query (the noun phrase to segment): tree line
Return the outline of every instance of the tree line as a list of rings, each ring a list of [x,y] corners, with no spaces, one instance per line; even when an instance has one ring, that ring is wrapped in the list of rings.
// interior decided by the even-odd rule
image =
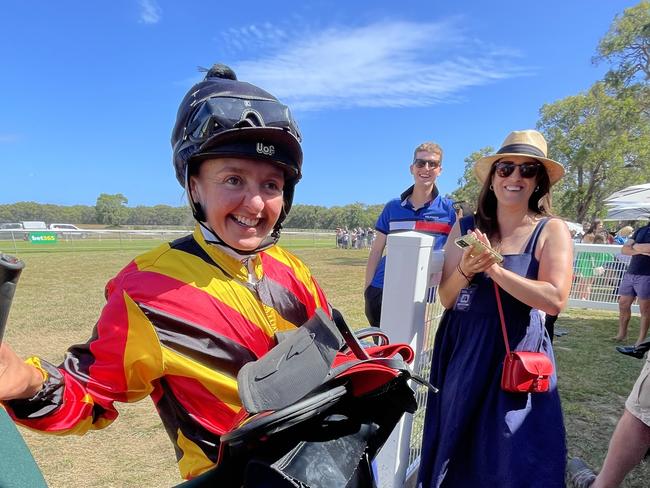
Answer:
[[[121,194],[101,194],[98,198],[95,206],[85,205],[77,205],[67,206],[29,202],[19,202],[12,204],[0,205],[0,222],[16,222],[34,220],[50,223],[70,223],[78,225],[91,224],[101,224],[110,226],[131,225],[169,225],[176,226],[191,225],[193,221],[192,216],[188,207],[175,207],[164,205],[127,207],[128,200]]]
[[[164,205],[127,207],[128,200],[123,194],[101,194],[97,199],[95,206],[85,205],[66,206],[28,202],[0,205],[0,222],[16,222],[33,220],[44,221],[48,223],[70,223],[78,225],[98,224],[116,227],[124,225],[131,226],[193,226],[194,220],[188,206],[175,207]],[[366,205],[358,202],[349,205],[329,207],[297,204],[293,206],[290,214],[284,224],[284,228],[317,229],[335,229],[339,227],[346,227],[350,229],[358,227],[373,227],[384,205]]]

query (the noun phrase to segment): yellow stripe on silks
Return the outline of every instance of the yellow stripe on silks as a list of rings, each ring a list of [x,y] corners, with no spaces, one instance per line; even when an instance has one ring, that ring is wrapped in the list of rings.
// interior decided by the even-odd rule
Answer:
[[[113,423],[115,419],[108,419],[104,417],[99,417],[94,421],[93,426],[94,429],[102,429],[108,426]]]
[[[267,307],[272,310],[275,316],[277,330],[280,331],[294,330],[297,328],[296,325],[290,322],[285,319],[271,307]],[[302,324],[297,324],[300,325]]]
[[[127,386],[127,401],[132,402],[137,401],[149,395],[153,389],[152,381],[162,376],[163,370],[163,357],[159,340],[152,325],[138,305],[125,293],[123,293],[124,300],[128,317],[128,329],[123,359],[124,374]]]
[[[178,280],[203,291],[244,317],[247,321],[251,322],[261,329],[267,336],[272,337],[275,332],[273,324],[276,313],[270,315],[254,294],[244,284],[230,278],[220,270],[212,266],[206,266],[202,259],[184,252],[172,250],[161,254],[156,261],[155,272],[164,273],[171,278]]]
[[[100,417],[93,422],[93,417],[89,416],[88,418],[78,424],[74,428],[55,434],[60,435],[68,435],[72,434],[77,435],[83,435],[89,430],[97,430],[102,429],[113,423],[114,419],[109,419],[102,417]],[[95,403],[91,395],[87,393],[83,396],[82,402],[93,406]]]
[[[221,401],[235,412],[239,411],[241,407],[237,386],[237,379],[206,366],[172,350],[164,346],[162,349],[166,375],[173,375],[191,378],[200,382],[213,396]]]
[[[184,478],[192,478],[200,475],[215,465],[203,452],[198,446],[184,435],[179,428],[177,431],[177,445],[184,454],[178,462],[179,469]]]
[[[39,370],[43,378],[44,383],[48,379],[49,375],[47,371],[42,367],[40,358],[35,356],[33,356],[26,359],[25,363],[30,365],[34,367]]]

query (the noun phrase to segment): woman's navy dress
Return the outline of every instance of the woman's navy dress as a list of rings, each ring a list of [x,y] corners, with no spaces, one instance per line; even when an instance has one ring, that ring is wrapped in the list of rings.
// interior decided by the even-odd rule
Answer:
[[[481,272],[472,282],[470,304],[459,304],[444,313],[435,339],[430,380],[441,391],[429,395],[424,427],[424,436],[418,486],[427,488],[440,487],[538,487],[542,488],[563,487],[566,456],[565,434],[556,377],[552,378],[550,392],[529,394],[505,392],[499,388],[505,349],[495,297],[493,281]],[[554,360],[551,342],[538,312],[500,289],[511,350],[537,350],[545,352]],[[537,225],[522,254],[504,256],[505,268],[528,278],[537,279],[538,263],[534,256],[534,249],[540,232],[547,219]],[[473,227],[473,216],[460,226]]]

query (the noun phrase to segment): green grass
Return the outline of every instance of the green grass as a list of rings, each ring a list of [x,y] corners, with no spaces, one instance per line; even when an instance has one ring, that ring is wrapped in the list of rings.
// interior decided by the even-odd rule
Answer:
[[[599,312],[581,309],[571,309],[560,316],[555,326],[569,330],[568,335],[555,339],[554,349],[557,357],[559,385],[563,403],[569,455],[582,457],[591,466],[600,467],[607,451],[609,440],[618,420],[623,412],[625,400],[643,365],[643,361],[626,356],[615,351],[615,343],[610,340],[617,332],[617,314],[612,312]],[[646,487],[650,478],[650,463],[645,461],[628,476],[622,487]],[[632,316],[629,337],[636,337],[638,333],[639,318]]]
[[[57,364],[67,346],[86,340],[104,302],[103,288],[107,280],[136,255],[134,250],[95,252],[77,250],[73,252],[34,252],[21,254],[27,265],[17,290],[6,333],[7,341],[22,355],[37,354]],[[558,360],[559,386],[562,397],[570,456],[579,455],[594,466],[601,466],[612,431],[623,410],[624,401],[642,365],[641,361],[618,354],[609,339],[616,331],[616,314],[571,309],[560,316],[556,327],[567,329],[569,334],[554,341]],[[90,433],[82,437],[52,437],[21,429],[51,488],[81,484],[91,487],[120,486],[171,486],[179,481],[173,450],[150,401],[146,400],[136,404],[119,406],[120,416],[116,422],[103,431]],[[365,326],[362,291],[368,250],[334,250],[329,248],[299,248],[295,251],[311,268],[332,303],[343,312],[349,323],[355,327]],[[645,487],[650,476],[649,463],[644,463],[631,474],[623,487]],[[638,317],[633,317],[629,336],[633,338],[638,330]]]

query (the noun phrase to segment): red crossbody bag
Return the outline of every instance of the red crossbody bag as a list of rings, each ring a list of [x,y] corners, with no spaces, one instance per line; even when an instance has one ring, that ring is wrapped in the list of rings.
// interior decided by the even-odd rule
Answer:
[[[494,281],[495,292],[502,330],[506,351],[506,355],[503,364],[503,369],[501,381],[501,387],[504,391],[520,393],[538,393],[547,392],[549,389],[550,378],[554,371],[554,367],[549,357],[545,354],[541,352],[521,351],[511,351],[509,345],[503,310],[498,285]]]

